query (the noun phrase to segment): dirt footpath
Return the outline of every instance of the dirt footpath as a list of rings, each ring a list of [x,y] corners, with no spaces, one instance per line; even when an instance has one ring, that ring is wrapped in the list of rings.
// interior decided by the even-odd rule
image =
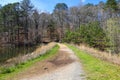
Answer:
[[[38,62],[30,68],[23,72],[22,72],[19,74],[14,78],[10,79],[11,80],[85,80],[84,72],[83,71],[80,63],[78,59],[70,49],[66,46],[62,44],[59,44],[60,48],[57,55],[47,60],[40,62]]]

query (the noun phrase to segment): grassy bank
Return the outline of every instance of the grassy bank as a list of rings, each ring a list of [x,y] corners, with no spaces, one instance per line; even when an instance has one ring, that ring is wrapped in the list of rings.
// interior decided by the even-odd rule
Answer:
[[[24,63],[19,64],[15,66],[6,68],[1,68],[0,71],[1,71],[0,74],[0,80],[6,80],[10,78],[8,77],[11,77],[20,72],[21,71],[22,71],[28,68],[33,65],[35,65],[33,64],[39,61],[44,60],[53,56],[56,54],[59,48],[59,46],[57,45],[50,50],[46,52],[46,54],[41,55],[34,59],[28,61]]]
[[[80,50],[74,46],[68,45],[67,46],[74,51],[79,58],[81,62],[83,65],[83,67],[86,73],[87,80],[119,80],[120,78],[120,66],[118,66],[114,64],[104,61],[101,60],[94,57],[89,54],[85,53],[85,52]]]

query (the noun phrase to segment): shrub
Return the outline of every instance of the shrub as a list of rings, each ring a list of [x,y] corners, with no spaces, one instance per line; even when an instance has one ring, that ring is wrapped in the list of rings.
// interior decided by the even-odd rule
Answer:
[[[65,42],[69,42],[80,43],[84,43],[89,45],[90,46],[103,50],[105,50],[105,48],[106,48],[108,43],[107,42],[107,38],[105,33],[101,27],[100,26],[98,22],[92,22],[88,24],[81,25],[79,29],[78,29],[74,32],[73,32],[69,30],[66,31],[65,38],[62,40]]]

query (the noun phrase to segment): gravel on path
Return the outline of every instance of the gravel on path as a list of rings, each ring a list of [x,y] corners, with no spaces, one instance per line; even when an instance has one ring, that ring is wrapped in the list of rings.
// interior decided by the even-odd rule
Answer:
[[[59,68],[54,67],[57,69],[50,71],[52,70],[47,70],[47,72],[42,74],[33,75],[32,77],[32,75],[28,77],[24,77],[19,80],[85,80],[85,75],[80,62],[78,58],[76,57],[73,51],[69,49],[66,45],[62,44],[59,44],[60,48],[58,52],[59,54],[59,56],[58,56],[53,60],[54,64]],[[67,65],[57,66],[63,63]],[[47,65],[48,67],[49,69],[49,65]],[[68,55],[65,55],[66,54]],[[70,63],[67,63],[68,62]]]

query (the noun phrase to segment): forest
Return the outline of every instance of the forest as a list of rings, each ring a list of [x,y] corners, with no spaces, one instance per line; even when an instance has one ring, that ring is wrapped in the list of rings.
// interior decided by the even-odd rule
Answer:
[[[89,3],[84,5],[81,3],[77,6],[69,7],[64,3],[60,3],[56,4],[52,13],[46,12],[42,12],[35,8],[33,4],[32,4],[30,0],[22,0],[24,1],[14,3],[10,3],[6,5],[2,6],[0,6],[0,64],[4,62],[8,59],[19,55],[26,54],[31,52],[35,49],[38,44],[45,44],[51,42],[72,43],[80,45],[80,44],[84,44],[97,49],[103,51],[113,54],[119,54],[120,52],[120,4],[120,0],[107,0],[107,2],[99,2],[99,4],[93,4]]]

